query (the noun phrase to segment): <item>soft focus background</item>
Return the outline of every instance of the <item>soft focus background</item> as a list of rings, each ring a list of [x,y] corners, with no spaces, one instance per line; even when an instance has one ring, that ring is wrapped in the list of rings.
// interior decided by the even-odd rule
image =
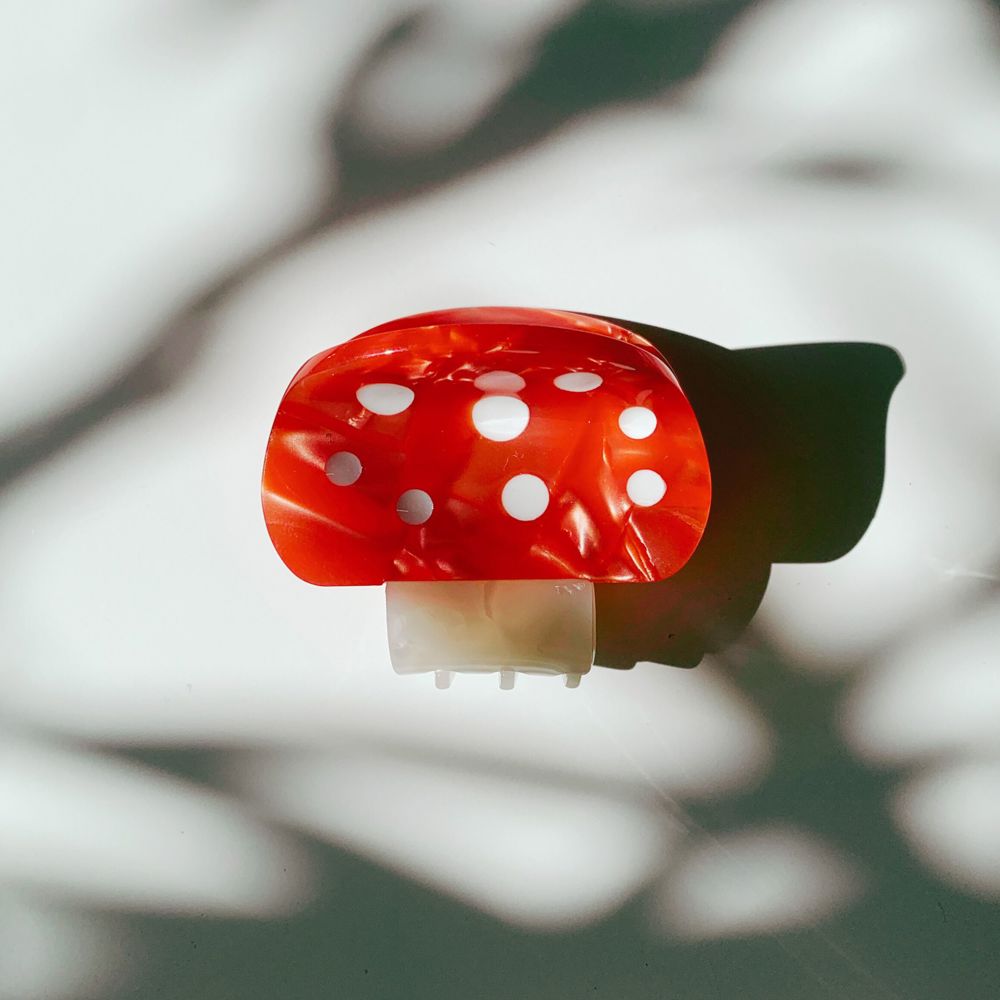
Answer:
[[[0,344],[0,998],[94,998],[676,998],[986,1000],[1000,996],[1000,393],[1000,36],[996,6],[977,0],[369,0],[44,0],[4,6],[0,21],[3,126]],[[397,679],[387,665],[379,590],[322,591],[301,585],[276,560],[262,527],[257,488],[266,432],[286,382],[304,358],[386,318],[444,305],[543,304],[641,320],[733,347],[860,339],[894,346],[908,366],[889,412],[885,490],[872,527],[848,557],[825,565],[777,566],[750,631],[693,671],[641,663],[632,671],[595,670],[576,693],[530,677],[509,694],[478,678],[438,693],[429,678]]]

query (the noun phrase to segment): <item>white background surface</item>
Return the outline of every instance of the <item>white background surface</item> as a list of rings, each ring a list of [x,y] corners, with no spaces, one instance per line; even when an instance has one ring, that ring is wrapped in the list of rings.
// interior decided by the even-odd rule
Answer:
[[[407,951],[396,922],[440,919],[453,937],[407,973],[409,996],[528,995],[515,966],[547,963],[553,979],[530,995],[577,998],[590,988],[575,948],[604,956],[594,974],[618,997],[727,995],[711,978],[728,961],[749,997],[859,996],[994,997],[996,901],[1000,899],[1000,717],[997,490],[1000,443],[998,25],[990,7],[970,0],[778,0],[753,6],[726,28],[701,74],[648,100],[581,113],[533,147],[323,229],[246,270],[198,317],[204,345],[187,364],[185,303],[299,226],[337,188],[338,155],[322,128],[342,100],[374,147],[423,154],[458,140],[528,68],[545,32],[581,11],[571,2],[446,3],[351,91],[345,83],[405,4],[88,2],[27,4],[2,14],[5,133],[0,331],[0,436],[13,443],[114,381],[158,338],[182,346],[163,360],[166,391],[115,411],[8,482],[0,509],[0,995],[21,998],[166,994],[190,997],[207,974],[235,983],[255,952],[289,977],[286,996],[397,995],[348,967],[351,952]],[[295,581],[270,551],[258,506],[259,470],[268,428],[285,383],[305,358],[387,318],[441,306],[497,303],[552,305],[651,322],[735,348],[807,341],[866,340],[893,345],[908,367],[890,410],[885,488],[877,516],[859,546],[835,564],[778,567],[741,655],[774,655],[774,680],[825,711],[823,743],[810,712],[775,719],[722,658],[689,672],[646,663],[627,673],[598,670],[574,693],[532,678],[501,694],[485,678],[460,678],[448,693],[389,671],[379,590],[320,591]],[[362,907],[369,891],[392,896],[360,947],[333,931],[317,946],[324,915]],[[448,978],[450,950],[484,953],[479,984]],[[871,924],[915,950],[905,963],[867,947]],[[241,944],[196,958],[185,943],[221,930]],[[670,4],[619,3],[622,17]],[[341,884],[326,869],[362,859]]]

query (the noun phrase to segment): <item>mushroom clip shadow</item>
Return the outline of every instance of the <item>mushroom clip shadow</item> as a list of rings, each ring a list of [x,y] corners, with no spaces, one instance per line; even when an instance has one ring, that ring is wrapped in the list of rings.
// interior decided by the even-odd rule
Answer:
[[[863,536],[875,513],[883,484],[886,422],[890,399],[905,370],[900,356],[890,347],[868,343],[823,343],[731,350],[666,329],[605,317],[644,336],[658,348],[675,371],[697,415],[707,447],[713,482],[712,505],[704,537],[689,562],[673,577],[653,584],[597,585],[597,664],[625,670],[644,660],[681,667],[695,667],[706,653],[721,651],[743,633],[762,600],[773,562],[827,562],[847,554]]]

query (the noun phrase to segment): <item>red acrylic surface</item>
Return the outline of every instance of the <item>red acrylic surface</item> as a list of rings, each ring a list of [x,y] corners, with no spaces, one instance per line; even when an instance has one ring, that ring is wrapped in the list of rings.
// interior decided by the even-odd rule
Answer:
[[[621,327],[581,314],[536,309],[480,308],[427,313],[381,325],[313,358],[300,369],[282,399],[269,440],[263,472],[263,507],[268,530],[281,559],[300,578],[318,585],[364,585],[399,580],[576,579],[629,582],[655,581],[672,575],[688,560],[702,536],[709,512],[711,488],[707,454],[694,412],[665,360],[646,340]],[[473,408],[484,396],[515,396],[529,407],[527,427],[510,441],[489,440],[474,426]],[[522,473],[538,477],[548,490],[548,506],[533,520],[518,520],[504,508],[504,484]],[[358,401],[358,389],[379,382],[411,388],[413,400],[400,414],[373,413]],[[660,501],[641,507],[630,498],[626,485],[638,470],[651,470],[667,485]],[[627,436],[618,424],[623,409],[641,406],[656,415],[656,429],[641,441]],[[425,492],[434,508],[422,524],[405,523],[396,509],[401,496],[412,489]],[[346,451],[362,468],[355,482],[337,486],[325,473],[329,457]],[[475,388],[476,377],[495,371],[516,373],[526,384],[517,392]],[[595,373],[604,381],[589,391],[564,391],[553,380],[570,372]]]

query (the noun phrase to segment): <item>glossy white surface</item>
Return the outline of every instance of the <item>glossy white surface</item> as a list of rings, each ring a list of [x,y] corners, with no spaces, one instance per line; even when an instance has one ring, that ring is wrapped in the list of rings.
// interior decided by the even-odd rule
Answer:
[[[398,516],[405,524],[416,525],[425,523],[433,514],[434,506],[433,500],[427,492],[417,489],[412,489],[404,492],[400,497],[397,503],[396,510]]]
[[[337,452],[327,460],[325,469],[328,479],[334,484],[340,486],[353,485],[358,479],[363,471],[361,463],[357,456],[350,452]]]
[[[664,497],[667,488],[664,480],[659,474],[652,470],[644,469],[637,471],[630,476],[626,485],[627,494],[632,501],[639,506],[647,507],[656,504]]]
[[[414,391],[406,386],[390,383],[372,383],[359,388],[357,392],[357,399],[364,407],[373,413],[381,415],[395,415],[403,412],[412,404],[414,397]]]
[[[501,502],[504,509],[511,517],[521,521],[533,521],[542,515],[547,508],[550,499],[548,488],[540,477],[530,474],[519,474],[508,480],[501,493]]]
[[[637,440],[642,440],[650,436],[656,428],[657,422],[655,414],[646,407],[627,407],[619,417],[619,426],[621,430],[627,437]]]
[[[521,400],[513,396],[490,395],[478,400],[472,408],[472,416],[473,424],[482,436],[490,440],[499,442],[512,440],[524,432],[528,425],[530,414],[528,406]]]
[[[567,373],[556,377],[553,382],[557,387],[568,392],[586,392],[599,387],[602,383],[603,379],[595,373]]]
[[[493,371],[478,376],[474,381],[475,387],[483,391],[516,393],[524,389],[526,384],[524,379],[515,373],[504,371]]]

